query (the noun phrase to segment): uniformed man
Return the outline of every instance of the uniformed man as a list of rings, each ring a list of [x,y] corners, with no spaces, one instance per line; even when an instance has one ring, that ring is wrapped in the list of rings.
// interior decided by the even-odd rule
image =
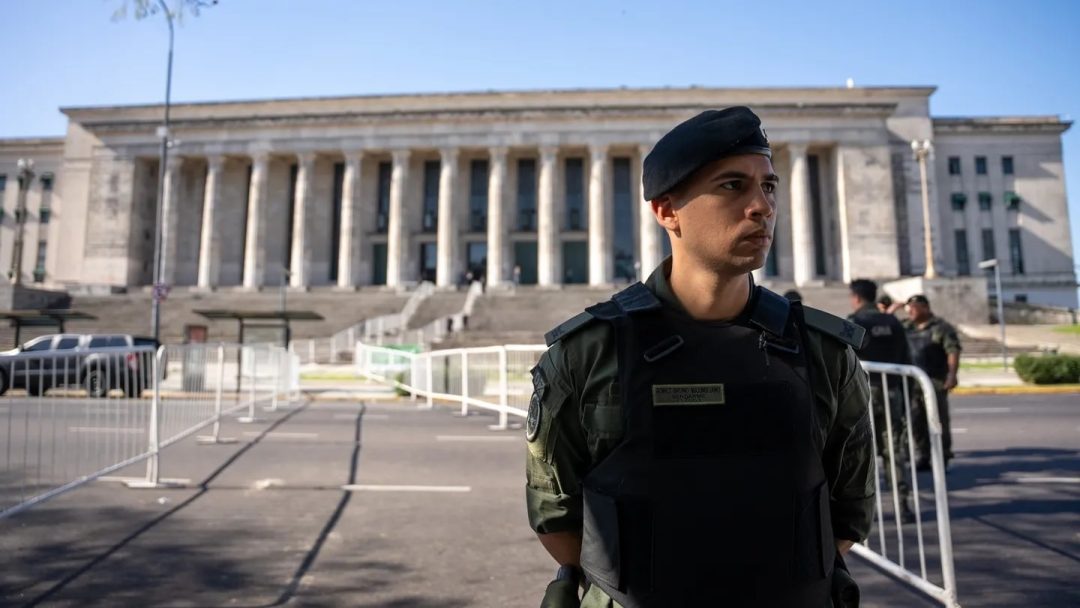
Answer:
[[[904,522],[915,522],[915,516],[907,502],[910,492],[907,476],[909,454],[906,429],[907,419],[904,401],[903,378],[895,375],[887,379],[889,422],[886,421],[886,393],[881,374],[875,373],[870,375],[871,398],[877,453],[881,456],[887,481],[891,485],[892,475],[896,477],[901,516]],[[865,343],[855,351],[860,360],[908,365],[912,364],[904,326],[894,315],[883,312],[874,304],[878,286],[871,280],[857,279],[850,283],[850,300],[854,312],[847,318],[866,330]],[[875,304],[882,304],[879,298]]]
[[[957,386],[957,376],[962,348],[955,328],[945,320],[933,314],[926,295],[913,295],[908,299],[905,306],[908,318],[904,323],[914,363],[926,372],[934,384],[939,415],[942,426],[942,442],[946,466],[953,457],[948,398],[948,393]],[[921,393],[917,390],[913,405],[913,432],[917,454],[917,470],[930,470],[930,444],[927,419]]]
[[[660,139],[643,163],[643,189],[655,217],[670,237],[672,253],[643,284],[637,283],[552,330],[547,337],[549,348],[532,371],[534,390],[526,423],[528,515],[543,545],[561,566],[543,606],[575,606],[577,582],[587,587],[582,607],[782,606],[819,608],[831,605],[856,605],[858,592],[839,555],[867,536],[871,524],[875,487],[868,408],[869,388],[851,345],[862,344],[862,329],[850,322],[785,299],[753,284],[750,271],[762,267],[771,243],[779,182],[771,164],[771,148],[757,116],[745,106],[704,112],[680,124]]]

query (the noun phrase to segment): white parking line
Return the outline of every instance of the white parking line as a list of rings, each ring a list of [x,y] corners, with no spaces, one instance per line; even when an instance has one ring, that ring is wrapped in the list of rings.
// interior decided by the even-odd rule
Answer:
[[[318,433],[296,432],[274,432],[264,433],[256,431],[246,431],[242,434],[245,436],[263,436],[268,439],[316,439],[320,436]]]
[[[80,433],[128,433],[132,434],[145,432],[146,429],[142,428],[131,428],[109,427],[69,427],[69,431]]]
[[[486,435],[440,435],[436,436],[436,441],[451,442],[518,442],[522,441],[521,437],[516,436],[494,435],[490,436]]]
[[[955,434],[963,434],[968,432],[968,428],[953,428],[952,427],[951,432]]]
[[[471,486],[445,486],[423,485],[375,485],[350,484],[341,486],[344,491],[366,491],[389,492],[426,492],[449,493],[462,493],[471,491]]]
[[[960,414],[975,414],[998,413],[1004,413],[1012,411],[1012,407],[974,407],[970,408],[957,408],[953,410],[953,413]]]
[[[1036,483],[1059,484],[1080,484],[1080,477],[1021,477],[1016,480],[1020,483]]]

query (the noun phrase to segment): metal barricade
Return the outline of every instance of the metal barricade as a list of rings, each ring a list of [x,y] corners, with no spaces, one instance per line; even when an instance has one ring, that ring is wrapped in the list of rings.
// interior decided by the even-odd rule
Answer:
[[[356,344],[354,363],[358,375],[392,385],[401,390],[425,399],[423,407],[432,408],[436,400],[459,404],[461,415],[468,416],[472,408],[495,412],[498,416],[498,422],[490,428],[503,429],[509,428],[509,415],[525,418],[532,387],[530,371],[547,347],[540,345],[511,345],[434,351],[416,354],[384,347],[361,343]]]
[[[220,435],[222,417],[241,412],[254,420],[256,405],[272,410],[292,402],[298,394],[298,361],[294,355],[275,345],[252,346],[197,344],[154,348],[145,347],[20,353],[0,359],[0,489],[0,518],[10,516],[82,485],[146,461],[146,474],[137,478],[113,478],[134,487],[157,487],[170,482],[161,477],[161,451],[210,426],[212,432],[201,441],[216,443],[228,441]]]
[[[873,391],[870,420],[878,488],[875,510],[875,527],[866,543],[854,545],[853,552],[891,575],[949,607],[958,606],[942,442],[942,431],[934,386],[927,374],[918,367],[874,362],[863,362],[862,366],[881,388]],[[925,517],[915,460],[916,448],[912,427],[913,411],[917,415],[926,415],[928,423],[932,480],[932,518]],[[910,492],[914,522],[904,523],[905,495]],[[937,553],[927,549],[932,536],[937,536]],[[912,410],[912,400],[919,397],[923,406],[921,410]],[[902,489],[905,482],[909,483],[908,489]],[[936,560],[938,568],[931,567]]]

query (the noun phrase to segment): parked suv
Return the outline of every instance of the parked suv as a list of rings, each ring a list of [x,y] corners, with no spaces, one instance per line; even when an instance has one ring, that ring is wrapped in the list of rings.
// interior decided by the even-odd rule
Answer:
[[[12,388],[21,388],[33,395],[41,395],[50,388],[62,386],[74,386],[86,389],[90,396],[99,398],[107,396],[111,389],[121,389],[130,397],[139,397],[143,390],[152,387],[153,360],[159,343],[151,338],[119,334],[55,334],[37,337],[10,351],[0,352],[0,395]]]

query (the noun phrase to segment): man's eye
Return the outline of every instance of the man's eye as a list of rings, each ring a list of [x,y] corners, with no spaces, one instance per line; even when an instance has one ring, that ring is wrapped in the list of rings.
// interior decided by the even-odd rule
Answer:
[[[737,190],[741,189],[741,181],[735,180],[737,181],[732,181],[721,183],[720,186],[722,189],[731,190]]]
[[[776,184],[772,182],[767,182],[763,184],[763,191],[767,193],[774,193],[776,190]]]

